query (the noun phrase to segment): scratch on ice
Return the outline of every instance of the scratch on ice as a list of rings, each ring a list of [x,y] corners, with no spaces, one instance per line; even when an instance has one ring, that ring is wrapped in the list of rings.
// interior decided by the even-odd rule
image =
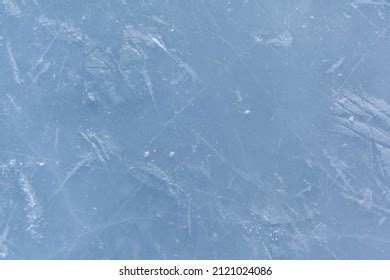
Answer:
[[[13,74],[15,80],[19,85],[22,81],[22,78],[21,80],[20,75],[19,69],[16,62],[15,57],[14,57],[12,49],[8,41],[6,43],[6,48],[7,52],[10,62],[12,68]]]
[[[327,74],[333,73],[334,72],[343,64],[345,57],[343,57],[341,58],[326,71]]]
[[[27,177],[23,174],[20,174],[19,178],[19,182],[25,199],[27,203],[25,210],[27,213],[27,219],[28,223],[27,230],[32,236],[34,238],[38,239],[42,237],[40,230],[40,225],[42,217],[42,208],[31,184]]]

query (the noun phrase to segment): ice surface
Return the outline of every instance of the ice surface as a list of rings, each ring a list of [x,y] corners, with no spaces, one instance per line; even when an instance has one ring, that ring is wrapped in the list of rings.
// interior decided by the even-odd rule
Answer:
[[[386,0],[200,1],[42,1],[0,0],[0,216],[0,259],[238,259],[390,259],[390,114],[390,2]]]

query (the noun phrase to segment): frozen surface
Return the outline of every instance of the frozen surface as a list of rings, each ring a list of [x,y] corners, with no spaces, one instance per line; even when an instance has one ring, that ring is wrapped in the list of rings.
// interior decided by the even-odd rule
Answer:
[[[183,259],[217,258],[312,259],[390,258],[390,2],[386,0],[326,0],[146,1],[115,0],[109,1],[88,1],[0,0],[0,258],[11,259],[118,259]]]

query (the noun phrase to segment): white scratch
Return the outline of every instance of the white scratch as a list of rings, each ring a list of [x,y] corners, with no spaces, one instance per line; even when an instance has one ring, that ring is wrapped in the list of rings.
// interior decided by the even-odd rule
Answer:
[[[147,87],[148,91],[150,95],[155,108],[159,116],[161,116],[160,111],[156,102],[154,95],[154,93],[152,85],[151,79],[146,70],[143,70],[142,72],[144,79],[144,81]]]
[[[36,63],[32,70],[33,71],[43,62],[44,58],[54,42],[57,38],[58,37],[58,33],[57,33],[50,43],[49,43],[47,47]]]
[[[7,96],[10,101],[17,111],[19,114],[21,111],[21,107],[17,105],[13,98],[8,93]]]
[[[335,72],[342,64],[344,61],[345,57],[341,57],[338,61],[331,66],[326,72],[328,74]]]
[[[82,159],[68,172],[64,180],[63,181],[53,193],[50,199],[49,200],[50,203],[54,197],[61,191],[69,180],[70,179],[84,166],[89,163],[93,160],[93,158],[92,154],[86,154],[88,155],[84,155]]]
[[[58,153],[58,149],[59,137],[59,128],[57,127],[55,131],[54,147],[55,151],[57,152],[55,153]]]
[[[20,77],[20,72],[18,67],[14,56],[13,53],[12,49],[8,41],[6,43],[6,47],[8,55],[13,72],[13,75],[15,80],[19,85],[22,81],[22,79]]]

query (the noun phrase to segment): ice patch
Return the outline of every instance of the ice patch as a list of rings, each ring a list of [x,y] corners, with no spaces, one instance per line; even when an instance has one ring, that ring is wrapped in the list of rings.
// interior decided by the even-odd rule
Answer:
[[[37,196],[29,180],[24,174],[20,174],[19,179],[19,183],[21,187],[25,200],[27,203],[25,210],[27,214],[27,230],[31,235],[34,239],[38,239],[42,238],[41,230],[40,229],[42,220],[42,216],[43,212]]]
[[[275,37],[268,40],[266,42],[267,45],[273,45],[273,46],[286,48],[291,46],[293,42],[293,38],[291,34],[288,30],[285,31],[275,36]]]

